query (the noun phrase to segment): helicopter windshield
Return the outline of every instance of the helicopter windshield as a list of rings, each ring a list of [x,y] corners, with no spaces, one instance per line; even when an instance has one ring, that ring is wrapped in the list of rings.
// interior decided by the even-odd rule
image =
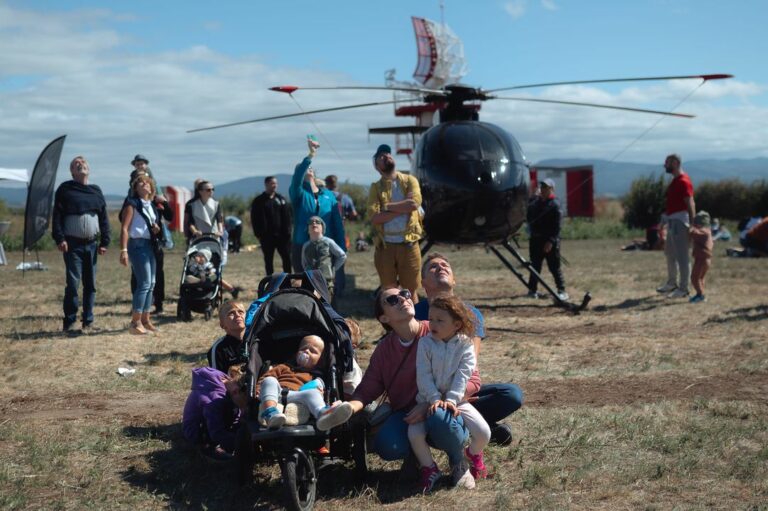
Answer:
[[[524,160],[519,145],[507,132],[492,124],[470,121],[444,122],[425,133],[420,142],[420,149],[417,153],[417,171],[433,181],[460,187],[472,187],[476,184],[504,188],[518,186],[524,167]]]

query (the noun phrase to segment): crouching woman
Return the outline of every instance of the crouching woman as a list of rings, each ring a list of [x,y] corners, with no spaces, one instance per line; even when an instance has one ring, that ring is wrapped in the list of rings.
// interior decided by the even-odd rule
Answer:
[[[452,413],[439,407],[428,417],[428,403],[416,404],[417,388],[416,364],[417,346],[419,339],[429,333],[429,322],[416,320],[411,294],[407,289],[392,288],[381,291],[375,300],[375,316],[388,332],[378,343],[360,384],[356,389],[350,402],[355,412],[359,412],[367,405],[383,395],[393,411],[377,430],[370,448],[386,461],[411,458],[415,469],[418,465],[412,456],[408,436],[408,425],[424,421],[429,444],[447,454],[451,468],[451,481],[453,485],[462,485],[462,478],[469,474],[467,464],[464,458],[463,446],[468,437],[468,431],[464,426],[461,416],[454,417]],[[471,379],[467,391],[473,384]]]

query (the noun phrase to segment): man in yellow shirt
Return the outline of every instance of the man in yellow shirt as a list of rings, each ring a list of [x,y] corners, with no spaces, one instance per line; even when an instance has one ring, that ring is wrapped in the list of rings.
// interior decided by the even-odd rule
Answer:
[[[373,157],[373,165],[382,178],[371,185],[368,200],[368,215],[374,227],[374,242],[375,246],[374,263],[383,289],[399,285],[410,290],[414,302],[418,301],[416,292],[420,286],[421,257],[419,243],[422,233],[419,211],[421,204],[421,193],[418,181],[415,177],[397,171],[390,146],[381,144]]]

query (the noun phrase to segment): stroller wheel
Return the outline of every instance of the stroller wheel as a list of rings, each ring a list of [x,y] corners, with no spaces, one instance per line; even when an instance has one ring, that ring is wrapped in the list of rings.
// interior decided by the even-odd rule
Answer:
[[[206,309],[204,313],[204,318],[207,322],[208,321],[211,319],[212,315],[212,311],[210,307]]]
[[[313,461],[305,452],[298,448],[279,461],[286,493],[287,501],[287,508],[296,511],[306,511],[312,509],[315,501],[316,493],[316,475]]]
[[[352,425],[352,443],[351,452],[354,463],[354,472],[355,484],[360,485],[364,484],[367,478],[367,456],[366,438],[367,432],[365,427],[361,424]]]

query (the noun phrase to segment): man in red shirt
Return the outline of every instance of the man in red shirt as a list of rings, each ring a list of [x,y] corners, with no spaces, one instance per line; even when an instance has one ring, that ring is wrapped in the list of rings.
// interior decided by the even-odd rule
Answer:
[[[695,216],[695,207],[693,186],[689,177],[682,169],[680,155],[672,154],[666,157],[664,167],[667,173],[672,174],[673,178],[667,189],[666,196],[666,210],[662,217],[667,225],[667,236],[665,248],[668,276],[666,283],[656,290],[660,293],[668,293],[669,298],[678,298],[687,297],[689,293],[688,289],[690,273],[689,258],[689,231],[691,222]],[[680,280],[677,280],[679,270]]]

